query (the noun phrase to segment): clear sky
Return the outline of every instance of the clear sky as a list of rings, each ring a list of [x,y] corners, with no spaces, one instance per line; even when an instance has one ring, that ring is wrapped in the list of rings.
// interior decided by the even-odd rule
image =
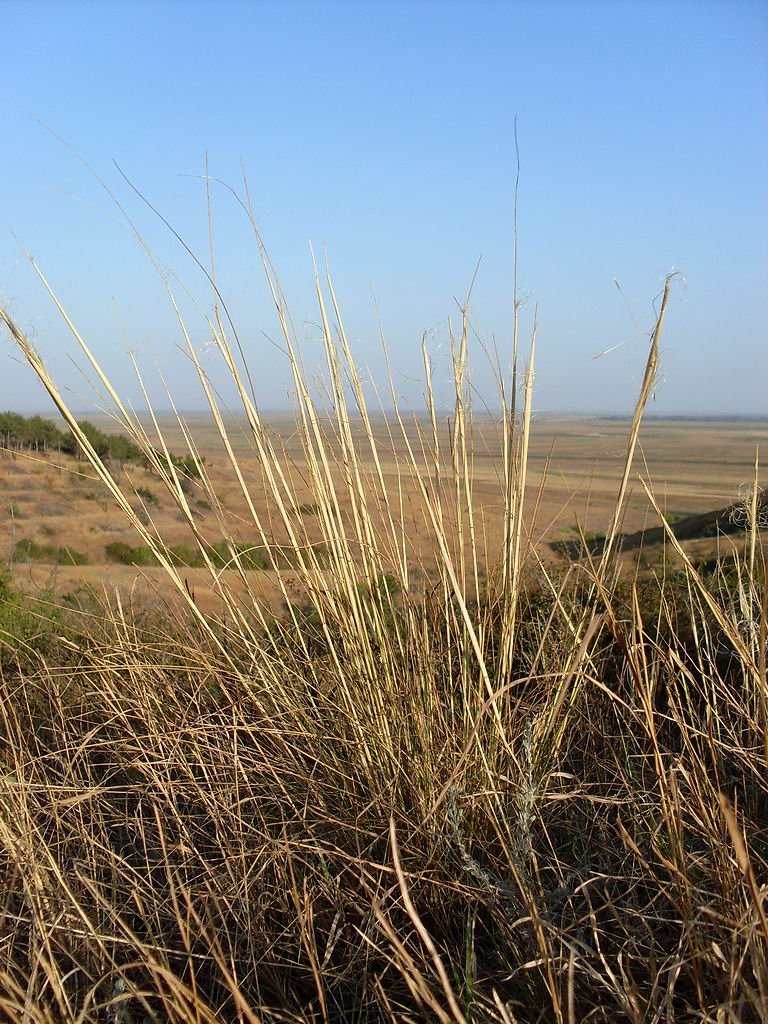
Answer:
[[[137,394],[127,352],[135,349],[150,378],[159,363],[182,409],[201,406],[161,282],[105,193],[77,157],[87,160],[124,202],[152,247],[208,309],[211,291],[177,242],[131,191],[114,167],[114,160],[203,259],[207,259],[207,218],[202,174],[207,151],[212,174],[239,188],[243,160],[260,229],[280,276],[311,363],[318,351],[309,242],[327,253],[355,352],[377,382],[385,382],[372,291],[373,284],[399,392],[417,404],[421,336],[428,331],[440,400],[448,402],[446,328],[482,259],[470,309],[475,330],[508,357],[512,319],[515,115],[520,139],[519,272],[526,333],[538,307],[537,410],[628,412],[642,375],[648,335],[642,334],[596,362],[592,357],[653,323],[653,303],[666,272],[678,268],[684,276],[670,306],[654,413],[768,414],[768,4],[762,0],[462,2],[154,2],[2,0],[3,50],[0,74],[0,299],[31,334],[79,409],[87,406],[89,391],[69,362],[72,342],[14,238],[33,254],[108,371],[129,397]],[[287,364],[273,343],[278,329],[248,227],[224,188],[213,192],[218,277],[237,322],[264,409],[287,406]],[[48,400],[6,340],[0,346],[0,408],[45,409]],[[473,376],[486,395],[490,377],[479,351]],[[190,311],[195,344],[206,344],[204,320]],[[67,141],[66,149],[39,121]]]

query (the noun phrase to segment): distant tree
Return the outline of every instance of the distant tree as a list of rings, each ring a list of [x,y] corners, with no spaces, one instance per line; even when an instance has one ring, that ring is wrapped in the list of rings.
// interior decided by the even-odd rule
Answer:
[[[10,411],[0,412],[0,448],[18,450],[26,448],[38,451],[57,450],[80,459],[86,458],[83,448],[71,429],[64,432],[52,421],[37,415],[28,418]],[[140,447],[125,435],[114,435],[105,433],[88,420],[78,421],[78,426],[99,458],[139,464],[151,469],[151,464]],[[170,455],[171,461],[189,484],[200,476],[199,468],[192,455],[180,456]],[[158,458],[162,461],[166,456],[157,452]]]
[[[132,441],[128,438],[122,435],[105,435],[109,448],[109,457],[121,462],[140,462],[143,458],[143,454],[140,448]]]
[[[15,449],[28,448],[39,451],[60,447],[63,441],[63,435],[53,422],[38,415],[27,418],[17,413],[7,411],[0,414],[0,443],[3,447]]]
[[[78,426],[98,457],[102,459],[108,457],[110,450],[109,438],[89,421],[78,421]],[[62,450],[79,458],[84,459],[84,451],[74,434],[70,432],[64,439]]]
[[[201,471],[200,466],[205,463],[205,457],[200,457],[196,460],[191,454],[183,456],[171,456],[172,462],[176,469],[186,476],[194,480],[200,479],[201,475]]]
[[[26,421],[24,417],[19,414],[7,411],[0,414],[0,438],[4,447],[13,449],[23,447],[26,427]]]
[[[44,419],[40,415],[35,415],[26,420],[25,435],[25,441],[27,445],[37,451],[44,451],[60,447],[63,441],[63,434],[52,421]]]

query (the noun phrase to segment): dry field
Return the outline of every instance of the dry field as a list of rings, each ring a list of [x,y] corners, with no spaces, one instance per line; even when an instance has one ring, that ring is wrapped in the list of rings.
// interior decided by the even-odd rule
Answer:
[[[105,560],[105,546],[119,540],[135,546],[140,540],[88,465],[60,455],[38,456],[22,452],[0,454],[0,487],[2,494],[0,556],[11,563],[15,580],[34,592],[49,588],[60,595],[84,584],[112,592],[118,585],[123,596],[142,604],[170,594],[166,575],[160,568],[123,566]],[[675,518],[728,505],[754,476],[755,452],[768,449],[768,420],[679,420],[651,419],[644,422],[623,528],[629,532],[658,524],[637,476],[648,479],[662,509]],[[629,421],[597,417],[541,416],[533,420],[526,492],[527,522],[543,559],[554,559],[548,543],[574,535],[577,524],[592,535],[607,531],[615,504],[630,426]],[[500,549],[503,525],[503,500],[501,440],[497,423],[482,417],[474,425],[472,476],[481,552],[487,568],[492,567]],[[382,417],[374,423],[376,438],[381,441],[381,466],[388,493],[401,495],[415,564],[429,567],[433,562],[419,494],[407,465],[404,441],[393,424]],[[248,509],[210,416],[194,413],[184,418],[235,533],[254,544]],[[146,488],[157,498],[157,505],[133,501],[142,516],[149,516],[168,545],[190,542],[189,530],[161,482],[151,472],[131,467],[120,477],[129,489]],[[269,422],[297,495],[296,512],[311,540],[321,536],[314,528],[311,494],[302,499],[307,460],[291,417],[274,415]],[[260,467],[243,422],[236,422],[231,434],[234,452],[257,508],[268,513]],[[68,547],[86,556],[88,565],[77,566],[14,560],[12,551],[19,540],[28,538],[40,544]],[[183,571],[201,609],[216,612],[219,606],[206,571],[190,569]],[[204,532],[212,542],[221,537],[201,486],[195,484],[189,499]],[[254,592],[273,602],[278,602],[273,570],[249,572]],[[183,455],[187,449],[179,424],[169,415],[158,420],[170,449]],[[418,452],[420,435],[430,432],[426,421],[413,422],[406,433]],[[107,416],[89,416],[102,431],[117,432]],[[450,431],[446,416],[442,446],[450,448]],[[374,468],[362,447],[365,470]]]

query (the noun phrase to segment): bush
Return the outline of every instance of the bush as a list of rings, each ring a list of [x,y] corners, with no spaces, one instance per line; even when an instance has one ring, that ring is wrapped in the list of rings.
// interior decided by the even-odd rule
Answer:
[[[105,547],[105,554],[108,560],[126,565],[141,566],[150,566],[158,564],[155,555],[149,547],[143,546],[133,547],[124,542],[117,541],[109,544]]]
[[[214,566],[220,567],[236,568],[238,564],[245,570],[263,570],[271,567],[271,563],[264,549],[235,542],[231,543],[223,539],[210,545],[208,550],[209,556]]]
[[[156,495],[148,488],[141,486],[136,489],[136,494],[146,505],[159,506],[160,502]]]
[[[251,545],[237,541],[231,542],[223,539],[208,546],[208,552],[214,567],[235,567],[238,562],[245,570],[288,570],[295,569],[301,564],[297,550],[289,545],[274,544],[269,546]],[[307,546],[307,554],[311,551],[312,556],[320,567],[328,566],[328,548],[324,543],[318,542]]]
[[[169,552],[172,564],[190,567],[201,567],[204,563],[200,552],[189,544],[181,543],[170,547]]]
[[[69,565],[86,565],[89,561],[87,556],[68,546],[58,546],[50,544],[40,544],[29,538],[23,538],[14,545],[14,560],[20,562],[36,562]]]

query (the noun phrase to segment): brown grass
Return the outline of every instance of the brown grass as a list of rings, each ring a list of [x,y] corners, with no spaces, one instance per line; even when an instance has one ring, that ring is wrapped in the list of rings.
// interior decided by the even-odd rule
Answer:
[[[647,579],[621,574],[615,557],[558,567],[540,558],[529,460],[537,442],[530,421],[532,366],[523,376],[522,416],[509,412],[497,431],[471,414],[467,322],[454,345],[456,398],[448,436],[431,415],[414,422],[398,411],[386,424],[370,419],[329,281],[317,290],[327,352],[326,405],[317,400],[306,381],[278,283],[265,256],[265,268],[294,372],[298,461],[251,402],[231,327],[216,313],[208,325],[242,400],[247,460],[200,370],[218,436],[217,464],[200,463],[205,517],[189,498],[167,453],[171,442],[129,415],[112,392],[116,417],[152,460],[169,507],[204,554],[208,529],[232,537],[237,525],[266,548],[289,544],[296,566],[271,578],[286,613],[277,617],[234,551],[230,570],[206,569],[220,611],[206,615],[169,555],[162,520],[137,516],[126,484],[91,451],[90,469],[142,542],[154,550],[177,601],[175,617],[134,617],[122,603],[79,609],[48,636],[49,648],[6,660],[0,709],[0,867],[7,895],[0,911],[0,1008],[9,1021],[316,1022],[749,1022],[765,1019],[768,996],[765,909],[767,859],[765,560],[755,502],[730,568],[705,578],[669,533],[680,571]],[[646,387],[626,438],[610,522],[625,523]],[[37,353],[5,314],[6,324],[73,430],[77,425]],[[487,448],[503,453],[485,482],[477,472]],[[176,427],[192,455],[202,455],[195,435],[181,419]],[[240,494],[220,495],[219,462]],[[647,363],[652,377],[659,321]],[[486,509],[501,505],[501,529]]]

